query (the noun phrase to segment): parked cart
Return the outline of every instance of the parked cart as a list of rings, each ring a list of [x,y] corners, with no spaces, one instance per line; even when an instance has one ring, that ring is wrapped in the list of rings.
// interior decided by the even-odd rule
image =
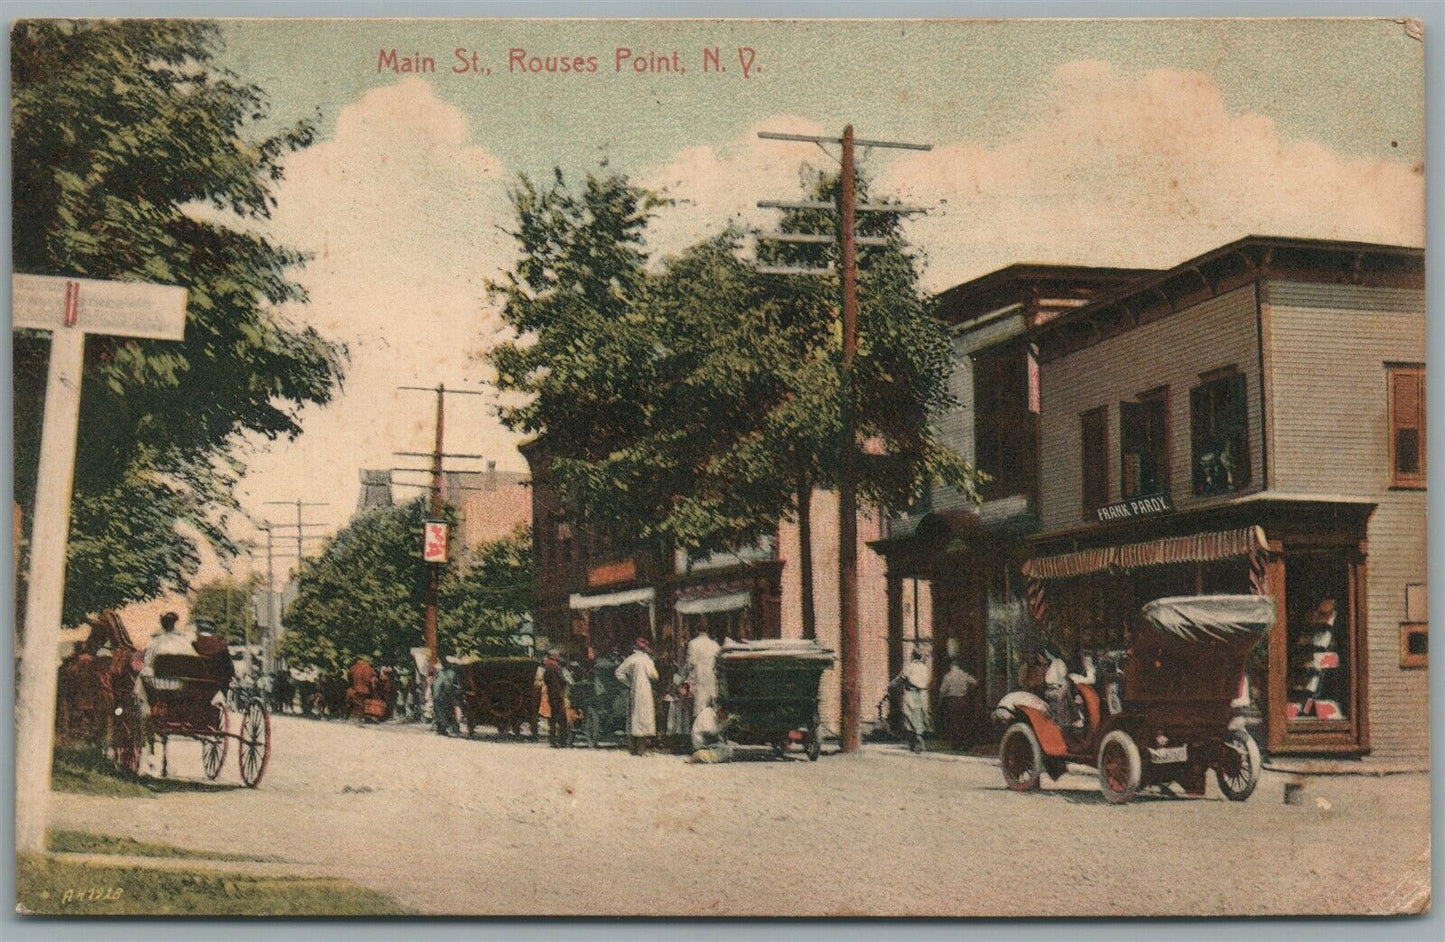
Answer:
[[[770,745],[780,757],[794,741],[801,741],[808,759],[816,760],[822,752],[818,704],[821,675],[834,664],[833,652],[812,641],[783,639],[745,642],[727,641],[717,657],[721,733],[728,739],[743,745]]]
[[[520,736],[522,725],[530,725],[532,737],[537,737],[540,690],[536,684],[538,663],[529,657],[485,657],[458,665],[458,685],[461,710],[468,736],[472,736],[477,726],[494,725],[499,733]]]

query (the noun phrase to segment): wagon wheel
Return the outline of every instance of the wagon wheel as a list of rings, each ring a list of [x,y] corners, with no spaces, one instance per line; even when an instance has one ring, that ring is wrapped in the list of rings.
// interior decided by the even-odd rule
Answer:
[[[819,730],[818,722],[816,720],[808,727],[804,743],[806,757],[810,761],[817,761],[821,754],[821,736]]]
[[[216,779],[222,768],[228,751],[229,741],[228,733],[229,713],[224,703],[215,705],[216,715],[214,734],[201,738],[203,766],[207,778],[212,780]]]
[[[1043,753],[1036,734],[1028,723],[1016,722],[1005,731],[1000,745],[1000,765],[1006,786],[1013,791],[1031,791],[1040,788],[1043,769]]]
[[[117,698],[117,705],[113,711],[110,727],[110,757],[119,768],[132,775],[136,775],[139,771],[144,743],[144,735],[139,702],[134,696]]]
[[[271,743],[269,714],[261,701],[252,699],[245,707],[240,723],[238,757],[242,781],[248,787],[257,787],[268,766]]]
[[[1256,788],[1261,772],[1262,762],[1258,746],[1248,732],[1237,729],[1232,731],[1225,743],[1224,755],[1220,764],[1215,768],[1216,778],[1221,792],[1231,801],[1243,801],[1248,799]]]
[[[1107,802],[1114,804],[1127,803],[1136,795],[1142,783],[1143,767],[1140,751],[1128,733],[1122,730],[1114,730],[1105,736],[1099,748],[1097,762],[1101,790]]]
[[[524,690],[520,684],[506,680],[498,680],[484,686],[480,696],[484,716],[492,718],[500,731],[510,729],[515,732],[520,732],[520,716],[525,699]]]

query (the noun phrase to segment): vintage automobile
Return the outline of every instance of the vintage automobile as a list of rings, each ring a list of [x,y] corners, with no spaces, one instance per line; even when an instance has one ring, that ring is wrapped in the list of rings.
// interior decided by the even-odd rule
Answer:
[[[808,759],[816,762],[821,752],[821,734],[819,718],[819,689],[822,673],[833,666],[834,653],[811,640],[773,639],[742,642],[728,640],[722,647],[717,659],[718,697],[721,733],[727,740],[741,744],[770,746],[780,758],[794,741],[800,743]]]
[[[1072,674],[1080,720],[1060,725],[1041,696],[1020,690],[1003,697],[993,717],[1006,725],[1000,745],[1001,770],[1007,787],[1019,792],[1039,789],[1044,773],[1056,780],[1066,772],[1068,763],[1090,764],[1097,769],[1101,791],[1108,803],[1128,803],[1142,788],[1177,783],[1190,795],[1204,795],[1207,771],[1213,769],[1221,792],[1230,800],[1245,801],[1256,788],[1262,765],[1258,747],[1235,713],[1249,653],[1275,622],[1275,600],[1264,596],[1219,595],[1162,598],[1143,605],[1140,621],[1131,629],[1121,669],[1105,668],[1097,685],[1092,678]]]

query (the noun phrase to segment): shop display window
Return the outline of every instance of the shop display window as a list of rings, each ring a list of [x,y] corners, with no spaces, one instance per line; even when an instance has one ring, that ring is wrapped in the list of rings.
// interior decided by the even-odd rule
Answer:
[[[1286,717],[1291,727],[1303,728],[1324,723],[1349,720],[1355,679],[1351,657],[1354,627],[1350,599],[1348,550],[1334,548],[1321,550],[1288,552],[1285,561],[1288,608],[1287,643],[1288,665]]]

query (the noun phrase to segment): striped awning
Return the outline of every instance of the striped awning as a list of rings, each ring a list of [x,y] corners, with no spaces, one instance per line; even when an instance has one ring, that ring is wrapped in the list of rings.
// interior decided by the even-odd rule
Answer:
[[[1262,527],[1253,526],[1234,530],[1200,533],[1034,558],[1025,562],[1022,568],[1025,577],[1038,580],[1052,580],[1084,576],[1113,569],[1127,570],[1151,566],[1214,561],[1251,555],[1268,550],[1268,544]]]

